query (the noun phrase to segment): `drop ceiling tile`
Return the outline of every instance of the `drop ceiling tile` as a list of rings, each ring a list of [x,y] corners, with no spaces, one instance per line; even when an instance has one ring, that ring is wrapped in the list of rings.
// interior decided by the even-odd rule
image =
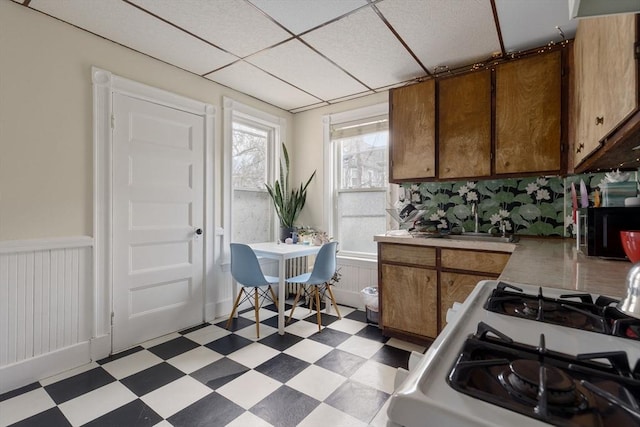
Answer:
[[[302,36],[306,42],[347,71],[370,88],[385,86],[399,81],[411,79],[425,74],[424,70],[416,62],[378,16],[371,8],[364,8],[340,20],[327,25]],[[413,2],[418,4],[422,2]]]
[[[278,43],[291,37],[291,35],[246,1],[237,0],[131,0],[147,10],[212,43],[221,48],[241,57],[246,56]]]
[[[437,66],[447,66],[451,68],[472,64],[489,57],[495,52],[500,52],[499,40],[490,1],[486,0],[481,1],[413,0],[383,0],[375,5],[382,13],[424,65],[431,71]]]
[[[325,0],[321,1],[315,0],[249,0],[278,22],[295,34],[299,34],[324,23],[341,16],[367,4],[366,0]]]
[[[237,58],[191,36],[120,0],[105,0],[97,1],[75,0],[58,1],[32,0],[28,6],[113,41],[197,74],[202,74],[230,63]]]
[[[245,60],[305,91],[310,93],[319,98],[325,100],[344,96],[350,94],[367,90],[367,88],[323,57],[298,40],[292,40],[273,48],[263,51]]]
[[[557,43],[562,41],[562,37],[555,27],[559,25],[567,39],[575,37],[578,20],[570,20],[567,1],[547,0],[538,0],[534,2],[527,0],[496,0],[496,7],[501,28],[505,50],[511,52],[525,50],[545,45],[552,41]]]
[[[215,72],[209,74],[205,76],[206,78],[262,100],[266,102],[286,110],[290,110],[318,103],[320,100],[268,74],[252,65],[242,61],[238,62]]]

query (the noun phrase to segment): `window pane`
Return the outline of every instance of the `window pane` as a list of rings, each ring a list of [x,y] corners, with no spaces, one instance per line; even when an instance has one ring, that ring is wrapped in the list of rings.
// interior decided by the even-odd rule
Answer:
[[[265,187],[267,179],[267,162],[270,144],[270,132],[257,124],[253,126],[245,121],[241,122],[233,121],[232,161],[232,241],[246,243],[262,242],[271,240],[271,202]]]
[[[374,234],[382,234],[386,232],[386,213],[385,209],[386,199],[386,191],[365,192],[340,192],[338,196],[338,221],[340,249],[345,251],[354,252],[376,253],[376,244],[373,240]]]
[[[267,131],[236,122],[233,122],[233,129],[232,172],[233,189],[264,189],[264,183],[266,182],[267,172],[266,161],[267,157],[268,139],[269,135]]]
[[[233,231],[232,242],[250,243],[271,241],[271,222],[269,212],[271,208],[271,201],[266,191],[255,191],[234,189],[233,194],[233,210],[232,215]]]
[[[339,147],[340,159],[340,189],[375,188],[383,188],[387,186],[387,158],[388,133],[386,130],[378,132],[366,134],[335,140]]]

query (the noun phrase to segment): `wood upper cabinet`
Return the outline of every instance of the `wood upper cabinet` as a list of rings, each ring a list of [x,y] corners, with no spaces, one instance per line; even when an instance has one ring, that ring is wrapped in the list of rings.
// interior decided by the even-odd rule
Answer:
[[[562,59],[568,48],[564,46],[542,53],[535,53],[518,59],[504,60],[495,66],[495,70],[476,70],[450,77],[439,77],[417,84],[390,90],[390,182],[443,180],[496,177],[508,174],[564,173],[566,169],[566,155],[563,151],[566,138],[566,98],[568,73],[562,73],[568,61]]]
[[[487,176],[491,176],[491,70],[482,70],[438,81],[438,124],[439,128],[438,145],[439,160],[438,165],[438,178],[446,179]]]
[[[496,132],[495,139],[495,174],[506,174],[536,172],[553,172],[562,170],[562,134],[561,127],[562,105],[562,62],[560,49],[548,53],[535,55],[523,59],[506,62],[496,66],[495,73],[496,100],[495,111]]]
[[[435,80],[429,80],[418,84],[393,89],[390,94],[390,181],[395,182],[435,177]]]
[[[580,20],[578,24],[573,51],[574,57],[574,86],[572,92],[572,110],[574,129],[573,154],[575,166],[600,147],[600,141],[629,115],[636,110],[638,93],[637,64],[634,55],[634,44],[637,38],[635,14],[618,15]]]

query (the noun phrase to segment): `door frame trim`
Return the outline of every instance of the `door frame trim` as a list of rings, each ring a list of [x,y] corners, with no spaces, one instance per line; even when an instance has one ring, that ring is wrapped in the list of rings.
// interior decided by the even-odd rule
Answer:
[[[113,203],[112,170],[113,166],[112,147],[113,94],[117,93],[198,115],[204,118],[204,185],[203,216],[204,220],[203,269],[203,307],[202,320],[215,317],[215,304],[208,304],[207,284],[213,283],[215,254],[214,197],[215,188],[214,175],[215,154],[214,143],[216,106],[118,76],[106,70],[93,66],[91,72],[93,96],[93,231],[94,242],[93,261],[93,275],[94,279],[92,305],[92,338],[111,343],[111,317],[113,310],[113,263],[112,254],[113,224],[112,211]],[[107,354],[102,354],[107,350],[103,344],[98,351],[91,353],[96,357],[103,357],[111,353],[112,347],[110,343]]]

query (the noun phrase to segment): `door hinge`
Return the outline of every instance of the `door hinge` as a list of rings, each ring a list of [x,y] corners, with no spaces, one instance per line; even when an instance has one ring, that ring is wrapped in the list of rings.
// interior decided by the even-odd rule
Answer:
[[[634,42],[634,59],[638,60],[639,58],[640,60],[640,42],[636,42],[635,44]]]
[[[114,316],[115,318],[114,312],[111,312],[110,321],[112,327],[113,327],[114,321]]]
[[[112,114],[111,117],[111,128],[114,129],[115,127],[115,115]]]

